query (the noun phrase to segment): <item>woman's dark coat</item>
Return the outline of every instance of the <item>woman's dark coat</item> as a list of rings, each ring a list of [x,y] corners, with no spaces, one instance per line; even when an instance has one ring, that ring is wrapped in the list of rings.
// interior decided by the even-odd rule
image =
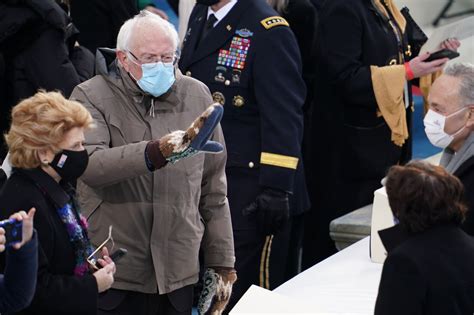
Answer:
[[[37,231],[39,243],[38,250],[38,274],[36,292],[30,307],[17,314],[60,315],[92,315],[96,314],[98,293],[97,283],[93,275],[88,274],[81,278],[77,277],[73,273],[76,263],[76,258],[65,226],[57,213],[57,208],[63,206],[70,201],[70,195],[51,177],[40,169],[26,170],[15,170],[7,181],[0,193],[0,211],[3,217],[7,217],[12,213],[22,210],[27,210],[33,207],[37,208],[34,220],[34,226]]]
[[[398,315],[402,314],[411,315],[470,315],[474,313],[474,238],[467,234],[458,227],[453,225],[436,227],[417,235],[411,236],[389,252],[384,264],[375,310],[375,315]]]

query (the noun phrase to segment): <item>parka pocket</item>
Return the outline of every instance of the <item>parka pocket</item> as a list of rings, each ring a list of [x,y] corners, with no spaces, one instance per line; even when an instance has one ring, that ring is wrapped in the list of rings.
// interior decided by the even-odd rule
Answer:
[[[126,122],[114,116],[110,116],[109,121],[110,142],[112,147],[122,146],[126,144],[135,143],[145,140],[145,136],[147,128],[146,126],[136,123],[130,122]]]

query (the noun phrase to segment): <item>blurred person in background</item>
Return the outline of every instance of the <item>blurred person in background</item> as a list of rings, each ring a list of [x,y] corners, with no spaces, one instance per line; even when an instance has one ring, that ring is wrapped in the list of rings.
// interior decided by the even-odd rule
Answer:
[[[168,18],[165,12],[157,8],[153,0],[65,0],[70,9],[70,14],[75,24],[81,33],[81,45],[87,48],[95,55],[98,48],[102,47],[115,48],[117,36],[123,23],[137,14],[143,9],[158,15],[167,20]]]
[[[320,13],[317,44],[315,97],[312,115],[311,194],[313,206],[306,219],[303,255],[303,266],[307,268],[335,253],[336,248],[329,234],[329,225],[332,220],[373,202],[373,191],[380,187],[380,182],[389,167],[396,164],[403,164],[411,159],[411,114],[413,109],[411,87],[411,80],[442,70],[448,58],[425,62],[430,53],[415,56],[411,49],[415,43],[408,42],[407,21],[392,0],[333,0],[325,1]],[[457,50],[460,44],[458,40],[448,40],[439,47]]]
[[[182,45],[182,43],[186,34],[189,18],[192,11],[196,2],[196,0],[179,0],[178,3],[178,9],[179,25],[178,30],[180,42],[180,48]]]
[[[436,80],[431,88],[428,100],[430,107],[424,119],[425,131],[432,144],[443,149],[440,165],[459,178],[464,186],[466,199],[469,210],[466,214],[467,218],[463,225],[465,231],[474,237],[474,65],[467,63],[456,63],[448,66],[440,77]]]
[[[138,9],[141,10],[145,9],[152,13],[156,14],[165,20],[169,20],[169,18],[166,13],[162,10],[157,8],[155,2],[156,1],[148,0],[138,0]],[[164,2],[168,3],[168,1],[166,0],[159,0],[159,2]]]
[[[388,254],[384,263],[375,308],[375,315],[398,315],[402,314],[423,315],[465,315],[474,314],[474,239],[460,228],[467,210],[464,200],[463,185],[458,178],[450,174],[442,167],[419,161],[413,161],[404,166],[393,166],[388,172],[385,183],[389,204],[395,218],[399,224],[379,232]]]
[[[5,244],[8,242],[8,235],[5,234],[5,229],[0,227],[0,253],[6,250],[6,261],[4,274],[0,274],[0,313],[8,313],[15,312],[25,308],[31,303],[35,291],[37,274],[38,258],[38,246],[37,235],[33,228],[33,221],[35,210],[33,207],[27,214],[24,210],[11,214],[10,219],[14,219],[22,222],[22,239],[20,243],[16,243],[6,248]]]
[[[75,86],[93,75],[94,69],[93,56],[88,50],[78,44],[78,37],[79,33],[64,10],[53,0],[5,0],[0,3],[0,98],[1,102],[0,111],[0,133],[4,134],[8,130],[10,123],[9,119],[11,108],[22,99],[32,96],[41,88],[48,90],[60,90],[65,96],[69,96]],[[0,160],[3,160],[6,154],[6,148],[2,137],[0,141]]]
[[[326,0],[310,0],[314,7],[316,8],[317,12],[319,12],[323,5]]]
[[[139,12],[138,7],[138,0],[69,0],[70,14],[74,22],[81,33],[81,44],[87,48],[95,55],[98,47],[109,47],[114,48],[116,45],[116,41],[119,30],[125,21],[131,18]]]
[[[9,148],[10,160],[13,170],[0,194],[0,212],[4,215],[23,209],[36,208],[34,224],[38,237],[38,270],[36,291],[31,306],[17,314],[59,314],[96,315],[98,294],[109,289],[114,280],[115,265],[108,256],[107,248],[103,248],[101,253],[104,258],[98,258],[99,263],[103,268],[95,272],[86,260],[94,251],[88,237],[86,219],[82,216],[75,199],[75,193],[71,184],[81,176],[88,164],[88,155],[83,146],[84,130],[91,126],[92,118],[88,111],[79,103],[65,99],[59,92],[40,92],[20,102],[12,111],[12,123],[9,131],[5,137]]]

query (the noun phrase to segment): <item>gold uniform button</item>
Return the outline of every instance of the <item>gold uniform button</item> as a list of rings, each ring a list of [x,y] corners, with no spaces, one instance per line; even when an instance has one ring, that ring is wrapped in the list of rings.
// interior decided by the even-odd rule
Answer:
[[[233,101],[233,105],[237,107],[241,107],[245,104],[245,100],[242,96],[238,95],[236,96],[234,96]]]
[[[249,168],[253,168],[254,167],[254,163],[253,162],[249,162],[248,164]]]
[[[410,57],[412,54],[411,50],[411,46],[409,45],[407,45],[407,50],[405,52],[406,55]]]
[[[191,71],[186,71],[185,75],[187,76],[191,76],[192,72],[191,74]]]

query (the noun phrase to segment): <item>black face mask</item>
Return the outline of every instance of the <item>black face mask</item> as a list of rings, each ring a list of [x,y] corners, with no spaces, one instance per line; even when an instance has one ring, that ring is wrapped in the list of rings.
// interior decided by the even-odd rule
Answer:
[[[209,6],[216,4],[221,0],[197,0],[196,2],[199,4],[201,4]]]
[[[88,154],[86,150],[78,151],[64,150],[56,154],[50,165],[61,177],[64,180],[69,182],[75,180],[81,176],[85,171],[87,167],[89,159]]]

